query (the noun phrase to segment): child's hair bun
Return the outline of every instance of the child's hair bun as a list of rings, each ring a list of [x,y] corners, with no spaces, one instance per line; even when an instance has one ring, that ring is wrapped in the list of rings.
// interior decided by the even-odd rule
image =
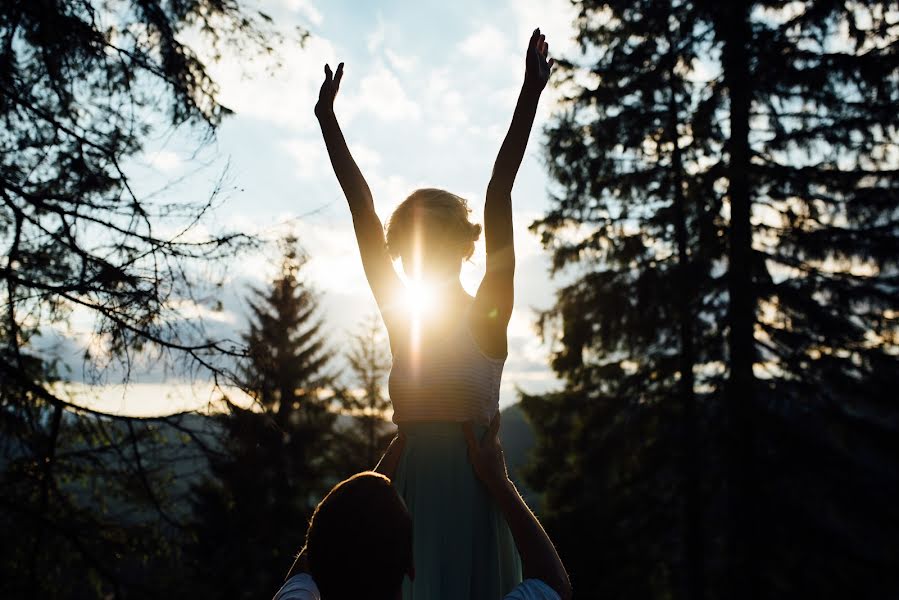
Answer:
[[[386,229],[386,239],[389,254],[394,258],[401,257],[412,240],[415,224],[437,227],[431,231],[439,231],[444,242],[451,248],[458,246],[461,260],[467,260],[474,253],[474,243],[479,237],[482,231],[482,226],[469,220],[470,209],[466,200],[445,190],[433,188],[423,188],[415,191],[398,206],[390,217]]]

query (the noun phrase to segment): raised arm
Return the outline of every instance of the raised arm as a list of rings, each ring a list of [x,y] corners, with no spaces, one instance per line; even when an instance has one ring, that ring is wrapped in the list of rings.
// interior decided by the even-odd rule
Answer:
[[[515,178],[522,161],[534,120],[539,98],[548,80],[553,60],[547,60],[548,44],[538,28],[534,30],[526,52],[526,66],[524,79],[509,129],[499,151],[487,189],[484,213],[485,236],[487,257],[486,272],[478,291],[475,303],[476,313],[484,326],[486,346],[493,354],[504,355],[506,351],[506,330],[512,311],[514,295],[513,282],[515,263],[513,239],[511,194]]]
[[[394,269],[388,253],[382,224],[376,213],[370,189],[348,148],[334,112],[334,102],[343,74],[343,63],[339,63],[336,74],[325,64],[325,78],[322,84],[318,101],[315,106],[315,113],[320,125],[332,166],[349,205],[365,274],[382,314],[390,327],[389,313],[402,288],[402,284]]]

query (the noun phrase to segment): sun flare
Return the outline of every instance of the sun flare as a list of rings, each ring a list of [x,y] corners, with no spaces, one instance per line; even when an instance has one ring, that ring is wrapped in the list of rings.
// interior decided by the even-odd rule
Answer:
[[[434,291],[432,287],[418,281],[410,281],[406,283],[405,290],[404,304],[409,311],[415,315],[426,315],[432,313],[436,305],[436,300]]]

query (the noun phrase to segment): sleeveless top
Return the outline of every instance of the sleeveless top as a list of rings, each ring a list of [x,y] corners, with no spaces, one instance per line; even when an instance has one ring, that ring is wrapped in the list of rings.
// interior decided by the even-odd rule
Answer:
[[[393,422],[398,423],[420,421],[440,421],[488,423],[498,410],[500,382],[505,359],[489,357],[479,348],[468,325],[466,312],[462,322],[436,344],[421,345],[416,356],[394,354],[392,366],[388,381],[388,393],[394,409]]]

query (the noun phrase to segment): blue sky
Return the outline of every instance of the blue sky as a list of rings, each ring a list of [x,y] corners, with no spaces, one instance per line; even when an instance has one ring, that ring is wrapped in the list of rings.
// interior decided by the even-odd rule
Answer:
[[[260,5],[285,32],[298,25],[312,32],[304,47],[288,42],[279,48],[279,63],[229,53],[209,69],[221,87],[221,101],[237,113],[222,124],[215,142],[198,150],[198,142],[180,133],[159,137],[131,167],[137,186],[146,191],[188,175],[166,192],[170,199],[204,198],[227,163],[225,202],[215,215],[214,224],[273,237],[292,228],[311,257],[304,274],[321,294],[321,303],[335,342],[340,343],[375,306],[363,276],[347,208],[329,164],[313,112],[324,63],[346,62],[345,74],[335,109],[349,144],[371,186],[382,221],[402,199],[417,187],[442,187],[469,199],[475,220],[481,222],[483,195],[497,151],[511,117],[523,73],[523,53],[531,31],[538,25],[547,34],[551,55],[574,51],[571,22],[574,15],[566,0],[485,2],[265,0]],[[547,208],[548,182],[540,155],[541,128],[553,110],[555,91],[548,90],[542,99],[534,132],[513,193],[517,254],[516,307],[510,327],[510,353],[503,381],[502,404],[515,401],[515,386],[534,392],[556,384],[546,364],[547,350],[534,333],[532,307],[550,307],[556,285],[548,276],[548,257],[526,227]],[[203,405],[210,395],[201,387],[174,386],[156,367],[132,373],[133,386],[103,388],[93,405],[131,414],[155,414]],[[245,322],[247,285],[263,285],[275,272],[279,258],[274,247],[230,265],[224,312],[212,315],[197,307],[185,307],[185,316],[205,316],[215,322],[216,330],[238,332]],[[484,270],[483,243],[463,270],[463,284],[473,294]]]

